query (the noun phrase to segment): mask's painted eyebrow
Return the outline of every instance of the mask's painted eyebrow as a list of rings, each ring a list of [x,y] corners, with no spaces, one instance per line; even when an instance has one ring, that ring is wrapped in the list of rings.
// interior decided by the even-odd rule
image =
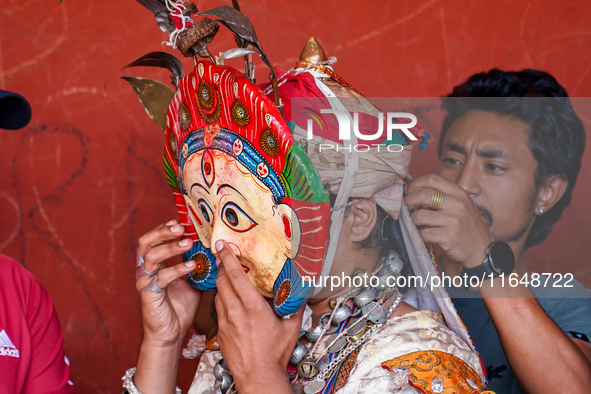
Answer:
[[[225,187],[227,187],[235,191],[242,196],[243,199],[248,202],[248,201],[244,195],[242,193],[232,186],[228,184],[223,184],[219,186],[217,191],[216,194],[219,194],[220,190]]]
[[[207,194],[211,194],[210,193],[204,186],[199,183],[193,183],[190,189],[191,193],[193,188],[194,187],[196,186],[202,188]]]

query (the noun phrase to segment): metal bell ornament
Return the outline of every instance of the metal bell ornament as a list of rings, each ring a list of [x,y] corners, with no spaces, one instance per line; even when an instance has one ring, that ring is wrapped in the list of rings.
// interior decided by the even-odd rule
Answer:
[[[221,392],[224,394],[228,391],[233,382],[233,378],[231,374],[227,372],[223,372],[222,375],[222,379],[220,387]]]
[[[297,371],[299,376],[305,379],[310,380],[314,378],[319,372],[319,368],[317,364],[314,362],[310,360],[300,362],[297,366]]]
[[[298,365],[304,358],[308,353],[309,349],[304,345],[302,343],[298,342],[293,352],[289,362],[294,365]]]
[[[332,324],[337,326],[351,316],[351,310],[346,305],[339,307],[334,313],[333,318],[331,322]]]
[[[361,308],[369,303],[375,299],[375,295],[374,291],[370,288],[364,288],[358,295],[353,298],[353,302],[356,307]]]
[[[366,288],[370,286],[370,282],[371,274],[368,270],[364,269],[358,269],[353,272],[352,278],[351,278],[353,286],[354,286],[358,288]]]

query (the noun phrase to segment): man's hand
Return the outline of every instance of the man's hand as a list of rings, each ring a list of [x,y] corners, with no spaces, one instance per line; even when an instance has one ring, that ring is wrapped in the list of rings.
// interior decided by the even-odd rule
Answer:
[[[527,393],[587,393],[591,383],[591,371],[589,363],[583,354],[546,313],[528,288],[520,283],[517,287],[493,285],[497,278],[478,288],[491,319],[497,331],[505,354],[517,379]],[[488,245],[494,240],[483,217],[467,192],[458,186],[435,175],[428,175],[412,180],[407,186],[405,200],[415,224],[419,227],[421,235],[425,241],[437,244],[442,248],[446,256],[468,268],[475,267],[483,262]],[[446,194],[441,211],[433,211],[428,208],[435,189]],[[552,375],[544,375],[544,364],[539,362],[542,358],[552,360],[557,369]],[[569,377],[556,380],[554,376]]]
[[[405,190],[405,200],[412,218],[424,241],[439,245],[447,257],[462,264],[466,268],[476,267],[484,261],[487,248],[494,240],[480,212],[467,192],[458,186],[436,175],[427,175],[415,179],[408,183]],[[443,204],[441,210],[433,211],[428,208],[435,190],[445,193]]]
[[[183,278],[194,269],[195,263],[190,261],[168,267],[166,261],[191,249],[192,243],[190,239],[179,240],[185,230],[175,219],[155,228],[141,237],[138,242],[139,253],[144,257],[144,271],[155,272],[153,276],[143,273],[136,280],[136,288],[140,296],[143,329],[144,333],[134,380],[136,386],[143,394],[160,393],[173,393],[175,388],[179,355],[183,339],[194,318],[202,294]],[[154,279],[162,292],[150,291],[149,286]]]
[[[143,326],[144,330],[144,343],[146,341],[168,345],[182,341],[193,320],[202,294],[183,278],[194,269],[195,263],[191,261],[168,267],[166,261],[191,249],[192,241],[187,238],[179,240],[185,230],[175,219],[155,228],[141,237],[138,242],[138,249],[145,259],[144,268],[150,272],[156,272],[157,285],[164,290],[160,292],[149,291],[148,286],[155,277],[146,275],[138,277],[136,281],[136,288],[140,296]]]
[[[218,318],[218,340],[223,357],[230,370],[240,393],[260,393],[261,391],[279,393],[292,393],[286,371],[289,359],[293,351],[300,332],[303,313],[301,312],[289,319],[281,320],[251,282],[230,247],[224,241],[218,240],[216,244],[219,271],[216,281],[218,292],[215,301]]]

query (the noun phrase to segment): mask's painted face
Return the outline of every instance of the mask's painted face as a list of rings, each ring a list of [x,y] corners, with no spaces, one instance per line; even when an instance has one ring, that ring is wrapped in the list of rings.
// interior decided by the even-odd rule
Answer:
[[[183,176],[187,193],[184,197],[193,223],[200,241],[216,255],[215,242],[220,239],[225,240],[233,250],[247,274],[264,297],[273,297],[273,285],[287,259],[292,259],[292,241],[296,251],[299,245],[299,225],[291,225],[292,211],[288,205],[275,203],[270,189],[256,178],[249,170],[232,156],[218,150],[206,149],[195,154],[187,160],[183,172]]]
[[[327,194],[314,167],[300,145],[296,143],[287,124],[273,103],[249,80],[231,68],[216,66],[204,61],[199,63],[191,73],[180,80],[177,92],[168,109],[166,132],[165,167],[168,180],[174,194],[181,221],[186,227],[185,235],[194,240],[193,248],[182,256],[184,260],[194,259],[197,267],[188,277],[198,289],[214,291],[217,274],[215,241],[224,239],[233,250],[256,288],[266,297],[273,298],[275,312],[281,316],[293,313],[302,305],[312,285],[302,285],[304,275],[313,279],[320,274],[328,241],[330,210]]]

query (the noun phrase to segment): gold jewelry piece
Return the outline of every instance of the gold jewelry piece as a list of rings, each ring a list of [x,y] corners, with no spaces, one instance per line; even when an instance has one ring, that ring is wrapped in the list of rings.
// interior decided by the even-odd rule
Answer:
[[[305,379],[310,380],[314,378],[319,372],[319,368],[317,364],[310,359],[305,361],[300,362],[297,367],[297,372],[299,376]]]
[[[443,204],[445,196],[445,193],[442,192],[438,190],[435,190],[435,191],[431,198],[430,202],[429,207],[431,210],[438,211],[442,209]]]

